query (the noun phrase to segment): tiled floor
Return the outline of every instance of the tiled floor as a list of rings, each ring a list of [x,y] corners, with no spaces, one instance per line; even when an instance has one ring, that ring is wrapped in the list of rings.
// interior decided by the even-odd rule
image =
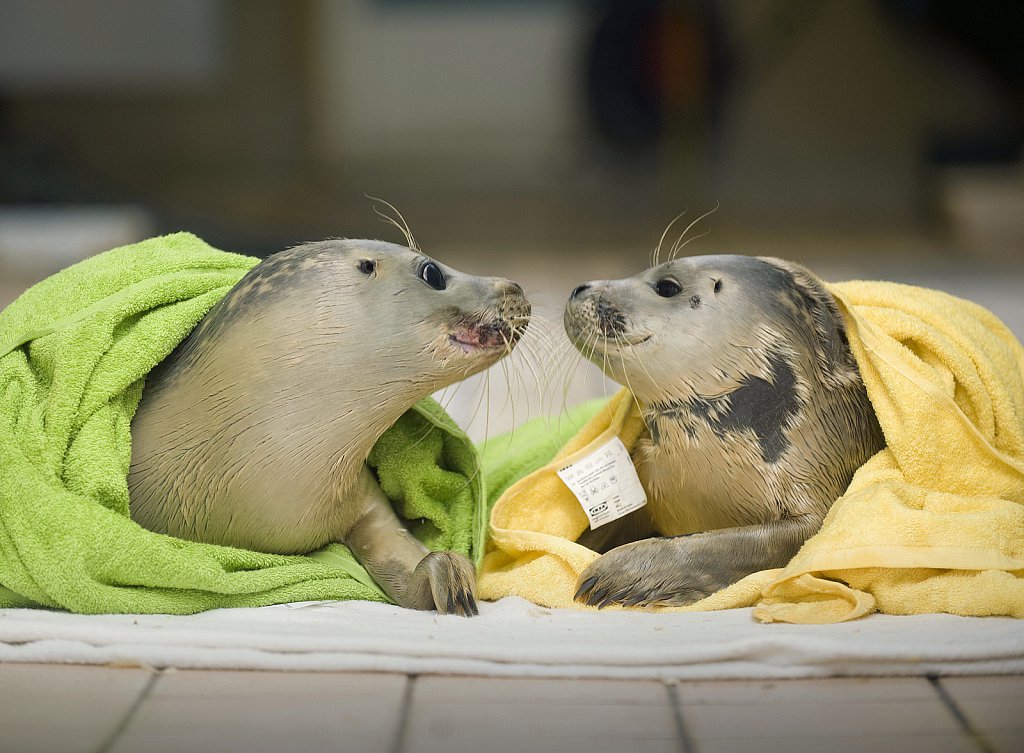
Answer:
[[[775,681],[707,681],[680,683],[469,678],[378,674],[167,671],[126,668],[0,664],[0,752],[5,753],[237,753],[337,751],[359,753],[561,752],[788,753],[889,753],[1020,753],[1024,748],[1024,677],[834,679]]]

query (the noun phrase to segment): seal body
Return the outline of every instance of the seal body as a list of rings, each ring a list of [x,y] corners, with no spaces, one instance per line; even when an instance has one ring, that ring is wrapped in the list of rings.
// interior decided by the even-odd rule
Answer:
[[[591,282],[576,288],[565,309],[565,328],[574,344],[614,379],[630,388],[641,404],[646,430],[632,453],[649,505],[619,521],[586,533],[580,541],[606,553],[581,575],[577,597],[589,604],[687,604],[755,571],[785,565],[808,536],[817,531],[832,502],[845,491],[855,470],[885,444],[848,343],[838,306],[819,280],[804,267],[778,259],[723,255],[677,259],[624,280]]]
[[[401,524],[364,460],[381,434],[420,399],[497,361],[514,346],[529,317],[529,306],[519,286],[504,279],[475,277],[444,266],[412,249],[377,241],[331,240],[285,250],[256,265],[204,318],[183,343],[149,375],[132,428],[132,461],[128,480],[133,518],[147,528],[187,539],[285,554],[310,552],[332,542],[345,542],[386,593],[402,605],[464,613],[475,613],[473,568],[467,559],[454,553],[429,553]]]

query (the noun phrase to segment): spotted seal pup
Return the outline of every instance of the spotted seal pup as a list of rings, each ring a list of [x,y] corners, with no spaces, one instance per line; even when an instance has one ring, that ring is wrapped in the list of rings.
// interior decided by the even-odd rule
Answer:
[[[587,282],[573,290],[564,313],[564,326],[573,344],[613,379],[630,388],[640,403],[647,428],[631,454],[650,502],[635,513],[584,534],[580,542],[605,553],[579,577],[576,599],[591,605],[685,605],[757,571],[785,565],[807,538],[818,530],[832,502],[844,492],[857,468],[885,444],[849,346],[842,317],[832,296],[812,273],[797,264],[773,258],[721,255],[675,259],[623,280]]]
[[[475,570],[467,557],[451,552],[429,552],[401,523],[364,461],[380,435],[421,398],[495,363],[515,345],[528,321],[530,307],[519,285],[504,279],[478,277],[459,272],[409,248],[375,240],[329,240],[284,250],[254,266],[202,320],[196,329],[149,375],[132,428],[132,459],[129,478],[132,517],[146,528],[187,539],[283,554],[311,552],[331,542],[344,542],[386,594],[403,607],[475,615]]]

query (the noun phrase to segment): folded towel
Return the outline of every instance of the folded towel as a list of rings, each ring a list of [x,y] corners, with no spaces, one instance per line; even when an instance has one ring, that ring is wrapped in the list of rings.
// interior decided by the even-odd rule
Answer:
[[[146,374],[181,342],[202,317],[259,259],[215,250],[191,234],[179,233],[109,251],[69,268],[37,284],[0,313],[0,607],[40,605],[79,612],[190,613],[215,607],[250,606],[319,599],[387,599],[343,546],[333,545],[311,556],[280,556],[185,541],[145,530],[130,519],[127,479],[131,451],[130,422],[142,394]],[[435,402],[426,399],[407,413],[378,442],[368,460],[402,518],[418,521],[413,530],[431,549],[449,549],[480,558],[485,530],[484,494],[475,447]]]
[[[843,312],[851,345],[888,445],[859,469],[846,493],[834,504],[819,533],[808,540],[786,569],[758,572],[678,612],[757,605],[758,619],[808,623],[835,622],[859,617],[875,609],[892,614],[943,612],[964,615],[1024,615],[1024,348],[998,319],[981,307],[939,292],[891,283],[857,282],[829,285]],[[588,527],[582,509],[554,472],[570,454],[597,446],[615,432],[629,448],[637,437],[639,415],[631,395],[623,389],[553,459],[544,458],[533,472],[503,490],[491,513],[492,549],[485,557],[480,584],[484,599],[514,594],[551,606],[572,606],[577,576],[599,555],[572,542]]]

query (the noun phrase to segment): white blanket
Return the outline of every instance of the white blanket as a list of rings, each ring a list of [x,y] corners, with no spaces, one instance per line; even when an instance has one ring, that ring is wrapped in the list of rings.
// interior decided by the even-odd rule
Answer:
[[[86,616],[41,610],[0,609],[0,661],[130,665],[188,668],[401,672],[495,676],[573,677],[657,679],[778,678],[870,675],[950,675],[1024,673],[1024,621],[1007,618],[969,618],[938,614],[909,617],[877,615],[846,623],[818,626],[757,623],[747,609],[695,614],[601,613],[543,609],[515,597],[493,604],[482,604],[482,615],[470,619],[411,611],[388,605],[360,602],[316,602],[252,609],[222,609],[190,616],[144,615]]]

